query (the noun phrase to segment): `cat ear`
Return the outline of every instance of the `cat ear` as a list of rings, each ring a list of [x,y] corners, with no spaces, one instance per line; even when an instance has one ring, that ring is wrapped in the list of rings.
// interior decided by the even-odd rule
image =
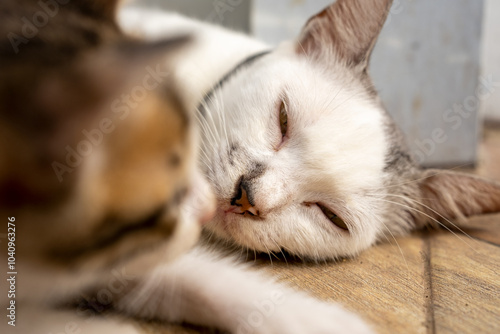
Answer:
[[[429,222],[429,220],[435,219],[446,224],[443,220],[443,216],[447,219],[458,219],[458,224],[466,217],[474,215],[497,212],[500,212],[500,184],[480,177],[468,174],[450,171],[436,170],[426,170],[423,174],[420,186],[422,201],[425,205],[422,209],[427,216],[420,219],[421,221],[417,222],[417,226],[422,226]]]
[[[296,50],[299,54],[304,54],[316,60],[332,62],[336,60],[352,68],[358,68],[362,71],[367,68],[371,52],[387,17],[393,0],[338,0],[308,21],[300,35]]]

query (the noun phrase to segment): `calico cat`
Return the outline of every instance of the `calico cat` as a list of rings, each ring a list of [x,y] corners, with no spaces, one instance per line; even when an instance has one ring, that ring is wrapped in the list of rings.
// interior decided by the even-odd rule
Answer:
[[[203,149],[200,164],[216,193],[218,210],[215,218],[205,227],[209,235],[239,246],[265,253],[284,251],[314,261],[355,255],[383,238],[384,234],[403,235],[414,229],[429,225],[442,224],[448,228],[456,228],[465,216],[500,211],[500,185],[474,176],[448,171],[422,169],[415,163],[399,129],[384,109],[368,73],[370,55],[388,14],[392,0],[338,0],[308,21],[296,41],[283,43],[274,49],[246,36],[172,14],[163,14],[131,9],[122,13],[122,25],[129,31],[141,31],[146,38],[153,39],[180,29],[193,33],[196,42],[183,54],[176,58],[176,75],[190,94],[184,97],[197,112],[204,131]]]
[[[65,4],[24,0],[3,2],[0,6],[2,37],[0,72],[0,212],[5,221],[15,222],[8,239],[13,245],[19,273],[15,298],[22,316],[25,304],[49,300],[51,304],[59,303],[76,291],[110,280],[113,274],[109,268],[121,268],[131,274],[145,272],[153,263],[165,261],[188,249],[197,239],[200,227],[196,222],[205,218],[188,211],[197,192],[208,188],[194,166],[197,142],[190,115],[181,105],[164,69],[155,65],[163,62],[165,53],[186,43],[188,37],[179,37],[155,43],[145,43],[123,36],[114,22],[115,4],[108,1],[97,2],[75,1]],[[207,200],[198,203],[203,212],[210,216],[213,204],[209,193],[202,197]],[[37,27],[36,17],[48,16],[47,25]],[[2,239],[2,260],[6,262],[7,243]],[[36,21],[26,23],[22,18],[32,18]],[[6,293],[2,293],[2,307],[5,301]],[[33,30],[33,36],[28,36],[29,29]]]
[[[370,329],[358,318],[338,306],[320,302],[304,294],[300,294],[230,260],[200,249],[178,256],[196,242],[200,228],[198,223],[208,220],[215,209],[213,194],[196,167],[197,130],[191,114],[179,100],[171,61],[189,39],[177,31],[170,38],[148,43],[123,35],[115,22],[116,1],[54,1],[23,0],[1,2],[0,85],[0,214],[9,233],[1,241],[2,268],[10,266],[9,280],[2,279],[0,304],[6,315],[0,323],[1,333],[139,333],[139,329],[127,319],[133,318],[192,323],[229,330],[234,333],[369,333]],[[160,66],[166,54],[167,66]]]

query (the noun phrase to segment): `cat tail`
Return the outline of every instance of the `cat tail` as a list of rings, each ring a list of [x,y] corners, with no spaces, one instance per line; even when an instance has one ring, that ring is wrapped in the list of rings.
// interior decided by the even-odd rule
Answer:
[[[416,219],[417,226],[420,227],[427,225],[437,225],[438,222],[450,227],[463,225],[466,221],[466,217],[482,214],[500,212],[500,183],[477,176],[459,172],[430,169],[424,171],[419,185],[421,194],[421,208],[422,212],[421,216]],[[449,220],[454,220],[453,225]]]

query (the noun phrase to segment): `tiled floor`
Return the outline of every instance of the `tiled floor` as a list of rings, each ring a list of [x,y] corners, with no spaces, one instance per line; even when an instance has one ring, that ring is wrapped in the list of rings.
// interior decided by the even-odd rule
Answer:
[[[467,231],[469,236],[441,231],[425,231],[416,233],[408,237],[389,240],[365,252],[355,259],[333,264],[309,264],[276,262],[260,265],[266,270],[298,289],[305,290],[322,299],[341,303],[347,308],[361,315],[380,333],[500,333],[500,215],[486,215],[469,219],[470,227]],[[500,129],[487,129],[484,134],[480,163],[475,173],[500,180]],[[198,333],[198,330],[148,325],[144,328],[146,333]]]

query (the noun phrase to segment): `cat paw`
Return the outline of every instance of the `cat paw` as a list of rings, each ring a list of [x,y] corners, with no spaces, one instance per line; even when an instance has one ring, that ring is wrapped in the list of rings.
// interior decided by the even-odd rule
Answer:
[[[374,332],[361,318],[354,314],[345,310],[337,305],[319,301],[301,294],[292,293],[294,294],[282,294],[266,300],[253,302],[255,307],[246,317],[239,317],[238,326],[235,332],[237,334],[333,334],[339,333],[360,334],[370,334]]]

